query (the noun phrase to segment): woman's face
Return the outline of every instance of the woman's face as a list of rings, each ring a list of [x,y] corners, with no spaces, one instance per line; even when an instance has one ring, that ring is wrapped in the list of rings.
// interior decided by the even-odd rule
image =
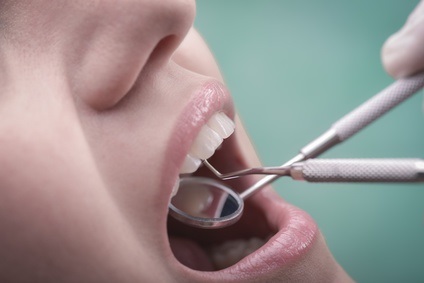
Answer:
[[[192,27],[196,4],[190,0],[88,1],[38,1],[4,1],[0,15],[2,39],[0,50],[1,93],[0,152],[2,163],[0,170],[0,226],[0,282],[181,282],[282,281],[311,282],[350,281],[348,277],[331,256],[315,224],[307,214],[285,202],[270,187],[247,200],[244,217],[234,226],[214,231],[189,228],[168,217],[168,205],[180,173],[192,171],[202,154],[209,150],[206,137],[198,137],[207,125],[230,125],[225,116],[236,121],[236,132],[225,141],[211,159],[212,163],[224,172],[258,165],[258,161],[239,121],[214,59],[203,40]],[[229,184],[237,190],[243,190],[256,181],[252,176]],[[216,113],[220,113],[223,122],[215,121]],[[201,175],[207,175],[206,170],[199,170]]]

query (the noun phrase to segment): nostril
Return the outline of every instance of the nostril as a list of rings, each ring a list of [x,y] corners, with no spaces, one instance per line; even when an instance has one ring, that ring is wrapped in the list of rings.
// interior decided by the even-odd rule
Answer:
[[[175,35],[168,35],[162,39],[158,42],[153,50],[148,57],[146,65],[148,64],[151,65],[159,65],[167,62],[170,58],[178,46],[180,42],[180,39]]]

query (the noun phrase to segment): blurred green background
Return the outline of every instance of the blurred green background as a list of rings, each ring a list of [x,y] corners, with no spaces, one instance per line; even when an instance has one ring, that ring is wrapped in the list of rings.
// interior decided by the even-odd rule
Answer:
[[[380,58],[381,47],[387,37],[399,29],[419,1],[397,0],[367,0],[273,1],[269,0],[253,1],[197,0],[196,26],[208,42],[220,65],[222,72],[233,95],[238,110],[265,165],[280,165],[296,154],[298,150],[329,127],[337,119],[392,82],[391,78],[383,70]],[[391,184],[387,185],[359,184],[308,184],[287,179],[277,181],[274,186],[285,199],[309,212],[318,223],[335,257],[353,278],[360,282],[424,282],[424,185]],[[321,156],[327,158],[385,158],[424,157],[424,116],[422,110],[423,96],[422,91],[352,138]]]

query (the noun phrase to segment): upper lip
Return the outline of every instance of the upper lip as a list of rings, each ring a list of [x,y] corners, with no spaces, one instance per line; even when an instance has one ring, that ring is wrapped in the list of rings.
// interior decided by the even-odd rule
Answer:
[[[228,117],[233,118],[235,113],[232,100],[230,94],[223,84],[215,80],[211,80],[203,83],[199,88],[195,90],[188,104],[184,109],[174,128],[167,150],[167,163],[164,167],[164,176],[170,176],[164,180],[163,187],[170,188],[166,193],[169,197],[171,194],[171,189],[179,173],[179,170],[186,156],[193,141],[202,127],[214,113],[221,111],[225,113]],[[169,166],[173,164],[176,166]]]
[[[200,281],[213,281],[220,277],[224,281],[236,280],[248,275],[260,278],[266,269],[268,274],[281,269],[286,265],[296,260],[310,249],[317,235],[317,227],[314,222],[306,213],[282,200],[274,191],[266,189],[249,198],[246,202],[245,216],[234,226],[217,231],[205,230],[199,230],[188,227],[184,233],[194,238],[213,238],[225,240],[227,236],[232,237],[233,231],[241,238],[243,233],[248,233],[249,228],[254,228],[260,237],[265,237],[264,233],[270,233],[274,234],[267,243],[258,250],[229,268],[211,273],[197,271],[187,268],[174,259],[174,269],[189,273],[193,280]],[[229,93],[221,83],[213,81],[203,85],[192,98],[182,115],[177,125],[173,136],[174,142],[170,142],[168,157],[176,164],[182,164],[192,142],[201,128],[208,120],[211,115],[218,111],[223,111],[230,117],[234,117],[234,110]],[[226,158],[228,172],[239,168],[230,168],[234,166],[242,166],[246,168],[250,166],[239,152],[236,137],[230,137],[228,142],[225,142],[226,154],[214,154]],[[163,196],[169,199],[173,185],[179,173],[179,166],[167,166],[167,177],[163,182],[168,191]],[[248,176],[237,182],[238,189],[245,189],[256,181],[258,177]],[[254,222],[249,223],[249,219],[253,214],[260,223],[260,218],[266,222],[262,227],[252,227]],[[230,151],[232,156],[227,156]],[[170,254],[169,246],[166,246]]]

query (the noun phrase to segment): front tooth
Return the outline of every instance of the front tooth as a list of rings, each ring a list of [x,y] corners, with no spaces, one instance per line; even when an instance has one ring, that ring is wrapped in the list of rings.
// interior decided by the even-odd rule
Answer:
[[[191,173],[197,170],[201,163],[201,159],[208,159],[222,143],[223,139],[229,137],[234,131],[234,122],[222,112],[218,112],[213,115],[209,120],[206,125],[203,126],[193,144],[189,154],[187,155],[179,174]]]
[[[191,149],[189,154],[196,158],[203,159],[207,159],[212,156],[218,146],[222,143],[223,139],[222,137],[208,126],[204,125],[201,130],[194,142]]]
[[[201,163],[201,160],[192,156],[189,154],[188,154],[185,159],[183,163],[182,167],[180,171],[180,174],[191,173],[195,172],[199,167]]]
[[[233,121],[227,116],[224,113],[220,112],[214,114],[207,123],[207,124],[210,128],[216,132],[223,138],[228,138],[234,131],[235,126]]]

